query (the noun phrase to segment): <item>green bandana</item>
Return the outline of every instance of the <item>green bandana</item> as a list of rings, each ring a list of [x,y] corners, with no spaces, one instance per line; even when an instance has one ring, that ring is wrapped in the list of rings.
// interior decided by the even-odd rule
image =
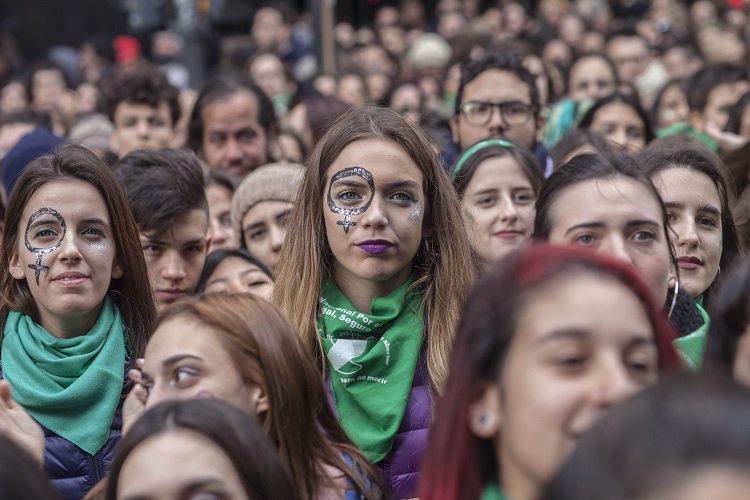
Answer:
[[[372,299],[371,314],[360,313],[331,280],[325,283],[321,295],[321,314],[319,320],[319,332],[326,354],[333,393],[340,420],[348,435],[372,463],[377,463],[388,454],[404,415],[415,372],[422,343],[421,295],[406,295],[413,282],[411,278],[389,295]]]
[[[491,483],[484,487],[484,489],[480,497],[480,500],[507,500],[507,498],[497,484]]]
[[[11,383],[14,399],[40,423],[92,455],[99,451],[107,440],[120,397],[124,379],[125,355],[124,325],[117,307],[107,298],[104,303],[98,319],[90,331],[84,335],[67,339],[56,338],[26,315],[15,311],[9,313],[5,325],[1,353],[4,377]]]
[[[707,337],[707,333],[710,325],[710,319],[707,312],[702,306],[702,298],[695,302],[704,321],[702,326],[686,336],[675,339],[674,344],[688,369],[695,371],[700,370]]]

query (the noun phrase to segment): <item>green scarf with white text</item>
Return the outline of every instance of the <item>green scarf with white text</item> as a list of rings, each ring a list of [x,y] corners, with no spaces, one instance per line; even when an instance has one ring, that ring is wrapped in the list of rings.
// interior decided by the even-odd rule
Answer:
[[[422,345],[423,325],[420,294],[406,295],[413,282],[411,278],[387,296],[374,298],[371,304],[371,315],[358,311],[331,280],[325,283],[321,293],[321,311],[318,326],[327,361],[336,408],[343,427],[352,440],[372,463],[380,462],[389,452],[404,415]]]
[[[1,352],[3,375],[11,384],[14,398],[24,409],[43,425],[91,455],[99,451],[107,440],[123,387],[126,356],[125,350],[124,325],[117,307],[110,299],[106,298],[96,323],[85,335],[69,338],[57,338],[28,316],[17,311],[11,311],[6,318]]]

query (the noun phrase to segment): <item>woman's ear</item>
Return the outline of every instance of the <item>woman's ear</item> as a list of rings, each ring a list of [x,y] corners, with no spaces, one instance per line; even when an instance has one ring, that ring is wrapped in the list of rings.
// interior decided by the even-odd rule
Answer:
[[[264,413],[269,411],[270,407],[267,395],[264,389],[259,386],[255,386],[250,389],[250,400],[252,405],[255,409],[255,413],[258,414]]]
[[[122,267],[119,263],[115,262],[113,265],[111,276],[112,279],[121,279],[124,274]]]
[[[479,398],[469,406],[469,425],[472,433],[481,438],[486,439],[492,439],[499,433],[501,426],[502,404],[501,406],[500,389],[496,384],[488,383],[483,389]]]
[[[9,271],[12,277],[17,280],[25,280],[26,277],[21,264],[17,253],[14,253],[11,257],[9,263]]]

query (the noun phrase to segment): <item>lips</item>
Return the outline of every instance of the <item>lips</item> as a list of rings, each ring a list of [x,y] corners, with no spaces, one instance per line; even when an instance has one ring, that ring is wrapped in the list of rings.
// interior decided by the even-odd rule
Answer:
[[[76,287],[80,285],[89,278],[87,276],[81,273],[75,272],[65,272],[55,276],[52,281],[61,286],[66,287]]]
[[[515,239],[520,237],[524,234],[520,231],[512,230],[501,230],[493,233],[494,236],[501,239]]]
[[[356,245],[365,252],[372,255],[377,255],[382,254],[388,251],[393,245],[392,243],[386,240],[366,240]]]
[[[678,266],[681,269],[690,270],[694,270],[699,268],[703,266],[703,261],[697,257],[689,256],[686,256],[677,258]]]
[[[186,292],[180,289],[166,289],[164,290],[157,290],[156,293],[157,299],[162,302],[173,302],[185,296]]]

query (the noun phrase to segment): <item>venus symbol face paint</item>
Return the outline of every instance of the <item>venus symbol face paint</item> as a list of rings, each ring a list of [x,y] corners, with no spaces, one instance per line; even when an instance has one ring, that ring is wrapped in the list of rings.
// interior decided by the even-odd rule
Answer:
[[[328,207],[333,212],[342,215],[343,219],[336,224],[343,226],[344,232],[348,234],[350,227],[358,224],[350,218],[356,215],[361,215],[368,209],[372,202],[375,191],[375,187],[372,174],[367,169],[360,167],[351,167],[339,171],[332,176],[329,186],[327,198]],[[338,190],[334,197],[332,193],[334,188],[342,185],[350,188]],[[358,177],[365,181],[366,187],[362,190],[363,185],[360,180],[349,180],[348,177]],[[369,194],[365,191],[369,188]]]
[[[42,259],[44,255],[52,253],[59,249],[65,237],[67,231],[67,227],[64,218],[55,210],[49,207],[45,207],[38,210],[31,215],[27,223],[24,238],[25,245],[29,252],[36,254],[36,263],[27,266],[34,270],[37,287],[39,284],[40,273],[43,271],[49,271],[49,267],[42,264]]]

